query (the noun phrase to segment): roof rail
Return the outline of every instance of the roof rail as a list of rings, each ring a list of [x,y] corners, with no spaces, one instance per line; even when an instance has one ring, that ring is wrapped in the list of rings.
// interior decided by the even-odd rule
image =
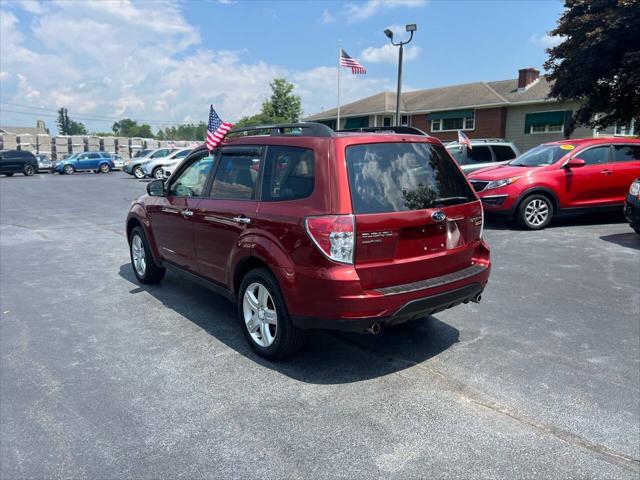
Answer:
[[[362,132],[383,133],[387,132],[399,134],[406,134],[428,136],[425,132],[417,128],[408,126],[384,126],[380,127],[366,127],[347,129],[337,130],[337,132]]]
[[[234,128],[229,131],[227,135],[240,134],[237,136],[248,136],[257,135],[278,136],[286,135],[297,136],[330,137],[335,136],[334,131],[326,125],[320,123],[310,122],[302,122],[298,123],[290,123]],[[286,130],[295,130],[300,129],[301,133],[296,133],[286,132]]]

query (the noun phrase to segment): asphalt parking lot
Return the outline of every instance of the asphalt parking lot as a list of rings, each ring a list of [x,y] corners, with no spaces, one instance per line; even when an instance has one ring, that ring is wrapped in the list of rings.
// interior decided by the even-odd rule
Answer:
[[[637,478],[640,474],[640,238],[615,214],[559,220],[542,232],[525,232],[503,224],[488,225],[486,233],[495,265],[482,303],[466,305],[372,336],[314,332],[304,352],[281,363],[271,363],[253,355],[236,323],[233,306],[211,292],[169,273],[162,284],[152,287],[138,285],[130,267],[123,224],[129,204],[147,185],[122,173],[0,177],[0,414],[0,478],[190,478],[213,477],[260,478],[446,478]]]

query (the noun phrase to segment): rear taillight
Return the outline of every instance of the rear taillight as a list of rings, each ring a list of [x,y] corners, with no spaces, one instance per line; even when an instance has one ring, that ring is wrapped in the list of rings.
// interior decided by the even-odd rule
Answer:
[[[332,260],[340,263],[353,264],[353,259],[355,240],[354,229],[354,219],[353,215],[330,215],[326,216],[321,216],[307,217],[305,221],[308,235],[323,254]]]

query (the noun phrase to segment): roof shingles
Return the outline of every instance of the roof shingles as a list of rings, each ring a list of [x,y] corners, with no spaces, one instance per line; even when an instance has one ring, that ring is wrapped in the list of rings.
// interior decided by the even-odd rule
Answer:
[[[524,102],[546,102],[551,87],[545,77],[541,76],[537,81],[524,90],[517,90],[517,79],[489,82],[477,82],[466,84],[405,92],[401,98],[401,113],[421,113],[434,111],[451,110],[458,108],[489,106],[507,106],[513,103]],[[341,116],[346,116],[395,113],[395,94],[391,92],[382,92],[372,96],[341,106]],[[305,120],[318,120],[335,118],[337,114],[337,107],[305,118]]]

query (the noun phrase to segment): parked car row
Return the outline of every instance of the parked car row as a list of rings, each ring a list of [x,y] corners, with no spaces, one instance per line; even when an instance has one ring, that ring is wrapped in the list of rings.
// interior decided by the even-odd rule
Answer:
[[[183,148],[159,148],[159,149],[139,151],[139,155],[124,163],[123,171],[139,179],[147,177],[157,178],[161,178],[162,174],[162,164],[171,162],[176,155],[181,155],[177,158],[183,158],[192,150]]]

